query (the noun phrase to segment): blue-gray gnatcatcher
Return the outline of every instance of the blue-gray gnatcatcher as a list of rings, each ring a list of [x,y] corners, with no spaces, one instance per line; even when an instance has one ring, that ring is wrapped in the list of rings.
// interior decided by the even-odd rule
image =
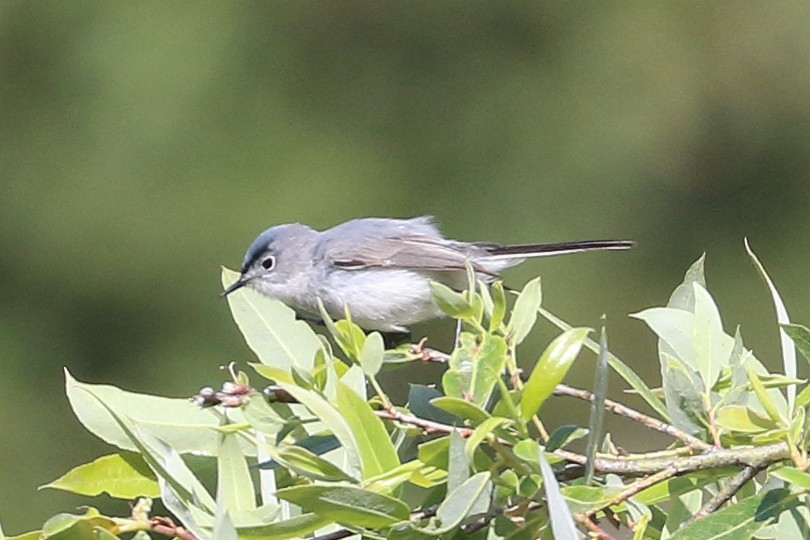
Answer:
[[[239,279],[223,291],[224,296],[246,285],[267,296],[281,301],[291,307],[302,317],[320,319],[318,304],[319,297],[330,316],[340,318],[344,313],[344,306],[348,307],[354,322],[365,329],[387,332],[407,332],[410,325],[443,315],[432,301],[429,282],[438,281],[458,290],[466,288],[466,261],[470,261],[479,278],[486,282],[494,281],[501,271],[522,262],[527,258],[596,250],[622,250],[631,248],[634,242],[621,240],[601,240],[519,245],[501,245],[489,243],[467,243],[444,238],[429,216],[410,219],[368,218],[352,220],[320,232],[301,224],[283,224],[268,229],[260,234],[249,247],[244,258]]]

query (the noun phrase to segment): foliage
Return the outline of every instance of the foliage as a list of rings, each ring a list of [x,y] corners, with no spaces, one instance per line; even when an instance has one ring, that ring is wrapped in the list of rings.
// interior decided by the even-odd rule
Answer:
[[[366,334],[350,318],[334,321],[323,313],[331,341],[321,338],[286,306],[243,289],[229,297],[234,319],[260,361],[253,369],[270,383],[263,391],[255,390],[245,373],[233,371],[221,390],[203,389],[193,402],[134,394],[112,387],[80,383],[67,374],[67,394],[75,413],[88,430],[120,450],[74,469],[46,486],[91,496],[103,493],[137,502],[130,517],[109,517],[90,507],[84,513],[55,515],[38,531],[14,538],[116,538],[129,534],[163,533],[181,538],[232,539],[338,538],[357,534],[367,538],[580,538],[583,532],[610,539],[607,528],[630,527],[635,538],[786,538],[806,534],[810,525],[807,508],[810,386],[798,379],[794,341],[803,357],[810,353],[810,330],[789,321],[782,300],[755,255],[750,254],[772,295],[783,339],[783,374],[772,373],[744,346],[739,328],[732,336],[724,330],[718,308],[706,286],[702,258],[695,262],[666,305],[635,313],[657,336],[663,388],[652,389],[608,350],[604,328],[598,343],[589,338],[590,328],[573,328],[544,310],[539,279],[528,282],[509,311],[503,286],[480,283],[470,269],[468,291],[458,292],[436,284],[432,288],[437,305],[462,323],[455,349],[448,355],[411,344],[386,351],[379,333]],[[423,361],[446,362],[441,389],[412,384],[407,404],[394,404],[378,380],[379,371]],[[604,409],[672,437],[673,444],[657,452],[630,455],[602,431]],[[541,420],[544,403],[554,395],[588,400],[593,403],[588,429],[566,424],[548,434]],[[517,367],[517,349],[535,325],[539,314],[561,328],[526,376]],[[561,384],[583,346],[598,353],[594,393]],[[648,415],[606,398],[608,365],[651,407]],[[173,518],[153,516],[151,498],[159,498]],[[589,435],[584,455],[573,450],[576,440]],[[223,282],[230,282],[235,274],[224,269]]]

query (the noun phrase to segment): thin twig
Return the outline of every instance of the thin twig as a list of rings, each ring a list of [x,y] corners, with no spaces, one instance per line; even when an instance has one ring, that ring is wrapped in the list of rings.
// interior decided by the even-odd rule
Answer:
[[[614,537],[605,531],[594,521],[590,515],[586,514],[572,514],[574,519],[590,531],[600,540],[614,540]]]
[[[612,498],[610,502],[596,509],[590,511],[585,515],[591,517],[601,510],[608,507],[616,505],[626,500],[647,488],[672,477],[679,473],[676,466],[670,466],[656,473],[646,477],[631,484]]]
[[[740,488],[754,477],[764,467],[747,465],[739,472],[730,478],[722,488],[688,520],[686,521],[685,525],[709,515],[720,508],[724,504],[731,499]]]
[[[618,415],[624,416],[654,430],[667,434],[682,441],[689,447],[698,451],[705,451],[713,446],[667,423],[642,413],[609,399],[605,399],[604,403],[606,410]],[[559,384],[555,387],[554,394],[579,398],[589,402],[593,401],[594,397],[593,393],[585,390],[577,389],[563,384]]]

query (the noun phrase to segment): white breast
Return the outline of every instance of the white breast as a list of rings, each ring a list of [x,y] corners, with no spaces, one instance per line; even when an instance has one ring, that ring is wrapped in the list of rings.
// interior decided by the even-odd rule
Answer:
[[[412,324],[441,316],[441,312],[432,302],[427,277],[409,270],[376,268],[378,269],[348,270],[333,270],[326,276],[327,286],[322,288],[319,294],[331,316],[343,319],[344,305],[348,307],[354,322],[365,329],[387,331],[404,332]]]

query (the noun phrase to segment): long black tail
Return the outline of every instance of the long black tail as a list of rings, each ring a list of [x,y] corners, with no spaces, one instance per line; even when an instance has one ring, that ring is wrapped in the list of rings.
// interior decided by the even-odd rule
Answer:
[[[626,250],[634,247],[634,242],[627,240],[590,240],[586,241],[578,241],[551,243],[512,245],[483,244],[482,246],[491,256],[505,259],[512,258],[526,258],[575,253],[596,250]]]

